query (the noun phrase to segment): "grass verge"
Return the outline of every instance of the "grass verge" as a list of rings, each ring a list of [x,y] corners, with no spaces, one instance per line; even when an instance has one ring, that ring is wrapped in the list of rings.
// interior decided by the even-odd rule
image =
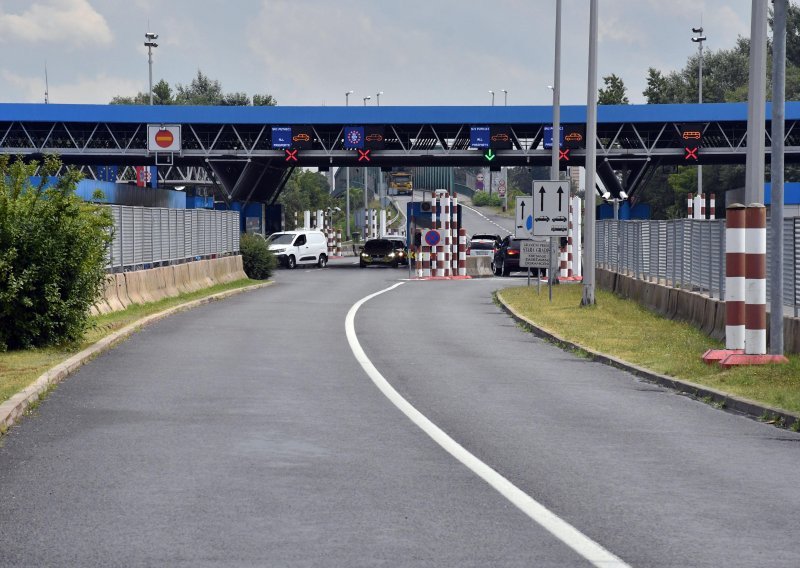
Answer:
[[[497,294],[513,309],[541,327],[571,342],[671,377],[688,381],[792,412],[800,412],[800,357],[796,355],[789,356],[790,364],[742,367],[725,370],[717,365],[705,365],[700,358],[708,348],[725,348],[722,343],[712,339],[690,324],[670,320],[650,311],[633,301],[622,299],[607,291],[596,290],[596,306],[581,307],[582,286],[562,285],[553,288],[553,302],[549,303],[547,292],[537,296],[535,287],[515,287],[502,290]]]
[[[245,287],[263,282],[249,279],[242,279],[230,283],[217,285],[192,293],[181,294],[172,298],[166,298],[157,302],[130,306],[125,310],[92,317],[90,327],[82,341],[57,347],[4,352],[0,354],[0,404],[32,383],[47,370],[113,332],[126,326],[146,316],[195,300],[207,297],[218,293]]]

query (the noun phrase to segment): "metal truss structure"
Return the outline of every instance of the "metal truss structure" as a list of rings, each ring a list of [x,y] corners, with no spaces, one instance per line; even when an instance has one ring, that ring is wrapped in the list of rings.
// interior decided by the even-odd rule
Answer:
[[[544,131],[551,121],[551,107],[129,107],[77,105],[0,105],[0,153],[20,155],[33,159],[48,153],[58,153],[66,164],[80,167],[88,177],[97,177],[96,165],[119,165],[122,179],[136,179],[131,166],[155,164],[155,155],[147,150],[147,124],[180,124],[182,135],[182,151],[170,157],[171,165],[158,167],[159,186],[201,185],[212,188],[215,194],[226,200],[274,202],[294,167],[368,166],[372,167],[493,166],[549,165],[552,151],[543,147]],[[677,164],[744,163],[746,158],[747,108],[746,104],[628,105],[599,107],[597,137],[598,174],[609,189],[633,194],[658,165]],[[489,164],[483,150],[471,147],[471,127],[475,125],[504,125],[510,131],[511,149],[498,149]],[[383,126],[383,148],[364,153],[345,148],[344,128],[355,124]],[[272,126],[303,125],[313,133],[309,148],[297,151],[292,159],[285,150],[272,148]],[[786,103],[785,161],[800,162],[800,103]],[[697,160],[687,161],[680,134],[684,124],[691,122],[701,129],[702,141]],[[585,123],[585,107],[562,107],[562,124]],[[564,165],[584,165],[585,149],[572,149]],[[615,172],[628,171],[623,189]],[[765,124],[764,135],[769,149],[769,127]]]

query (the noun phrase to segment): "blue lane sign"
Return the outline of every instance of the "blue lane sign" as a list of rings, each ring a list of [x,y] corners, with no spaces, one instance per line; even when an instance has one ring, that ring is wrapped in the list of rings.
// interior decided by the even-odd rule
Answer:
[[[439,232],[435,230],[428,230],[425,234],[424,239],[427,245],[432,246],[437,246],[441,239]]]
[[[365,134],[365,130],[363,126],[344,126],[344,149],[364,149]]]
[[[487,149],[490,145],[490,126],[472,126],[470,130],[470,145],[472,148]]]
[[[273,149],[285,149],[292,148],[292,127],[278,127],[272,126],[272,145]]]
[[[553,126],[545,126],[543,136],[543,145],[544,149],[552,149],[553,131]],[[564,143],[564,127],[560,125],[560,143],[559,148],[563,147]]]

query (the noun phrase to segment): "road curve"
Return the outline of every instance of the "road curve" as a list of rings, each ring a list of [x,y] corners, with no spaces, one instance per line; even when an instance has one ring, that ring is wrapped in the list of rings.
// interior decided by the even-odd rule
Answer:
[[[407,275],[403,269],[359,268],[348,260],[325,269],[279,271],[274,286],[174,316],[145,330],[64,381],[38,409],[5,437],[0,448],[0,565],[334,566],[591,566],[585,558],[548,532],[436,444],[383,396],[360,367],[345,337],[345,318],[354,303]],[[800,436],[735,416],[642,382],[624,372],[574,357],[520,330],[491,300],[491,291],[509,280],[408,282],[361,305],[353,324],[364,353],[398,393],[454,440],[533,499],[631,566],[797,566],[800,549],[791,521],[800,501],[793,473],[800,465]]]

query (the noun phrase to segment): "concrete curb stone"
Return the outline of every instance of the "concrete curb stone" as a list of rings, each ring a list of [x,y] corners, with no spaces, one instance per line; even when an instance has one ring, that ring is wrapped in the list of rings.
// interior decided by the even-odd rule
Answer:
[[[719,405],[720,409],[758,420],[768,416],[769,422],[779,427],[790,427],[800,422],[800,414],[796,414],[728,393],[677,378],[666,376],[628,362],[593,350],[580,344],[572,342],[541,327],[517,312],[502,299],[500,292],[495,294],[502,308],[515,320],[527,330],[537,336],[553,342],[565,349],[582,351],[588,354],[592,360],[627,371],[632,374],[647,381],[710,404]]]
[[[117,345],[142,328],[174,314],[245,292],[270,286],[275,282],[270,281],[232,290],[224,291],[207,297],[194,300],[142,318],[112,333],[46,371],[30,385],[0,404],[0,436],[19,420],[30,406],[39,400],[51,387],[70,375],[86,363]]]

